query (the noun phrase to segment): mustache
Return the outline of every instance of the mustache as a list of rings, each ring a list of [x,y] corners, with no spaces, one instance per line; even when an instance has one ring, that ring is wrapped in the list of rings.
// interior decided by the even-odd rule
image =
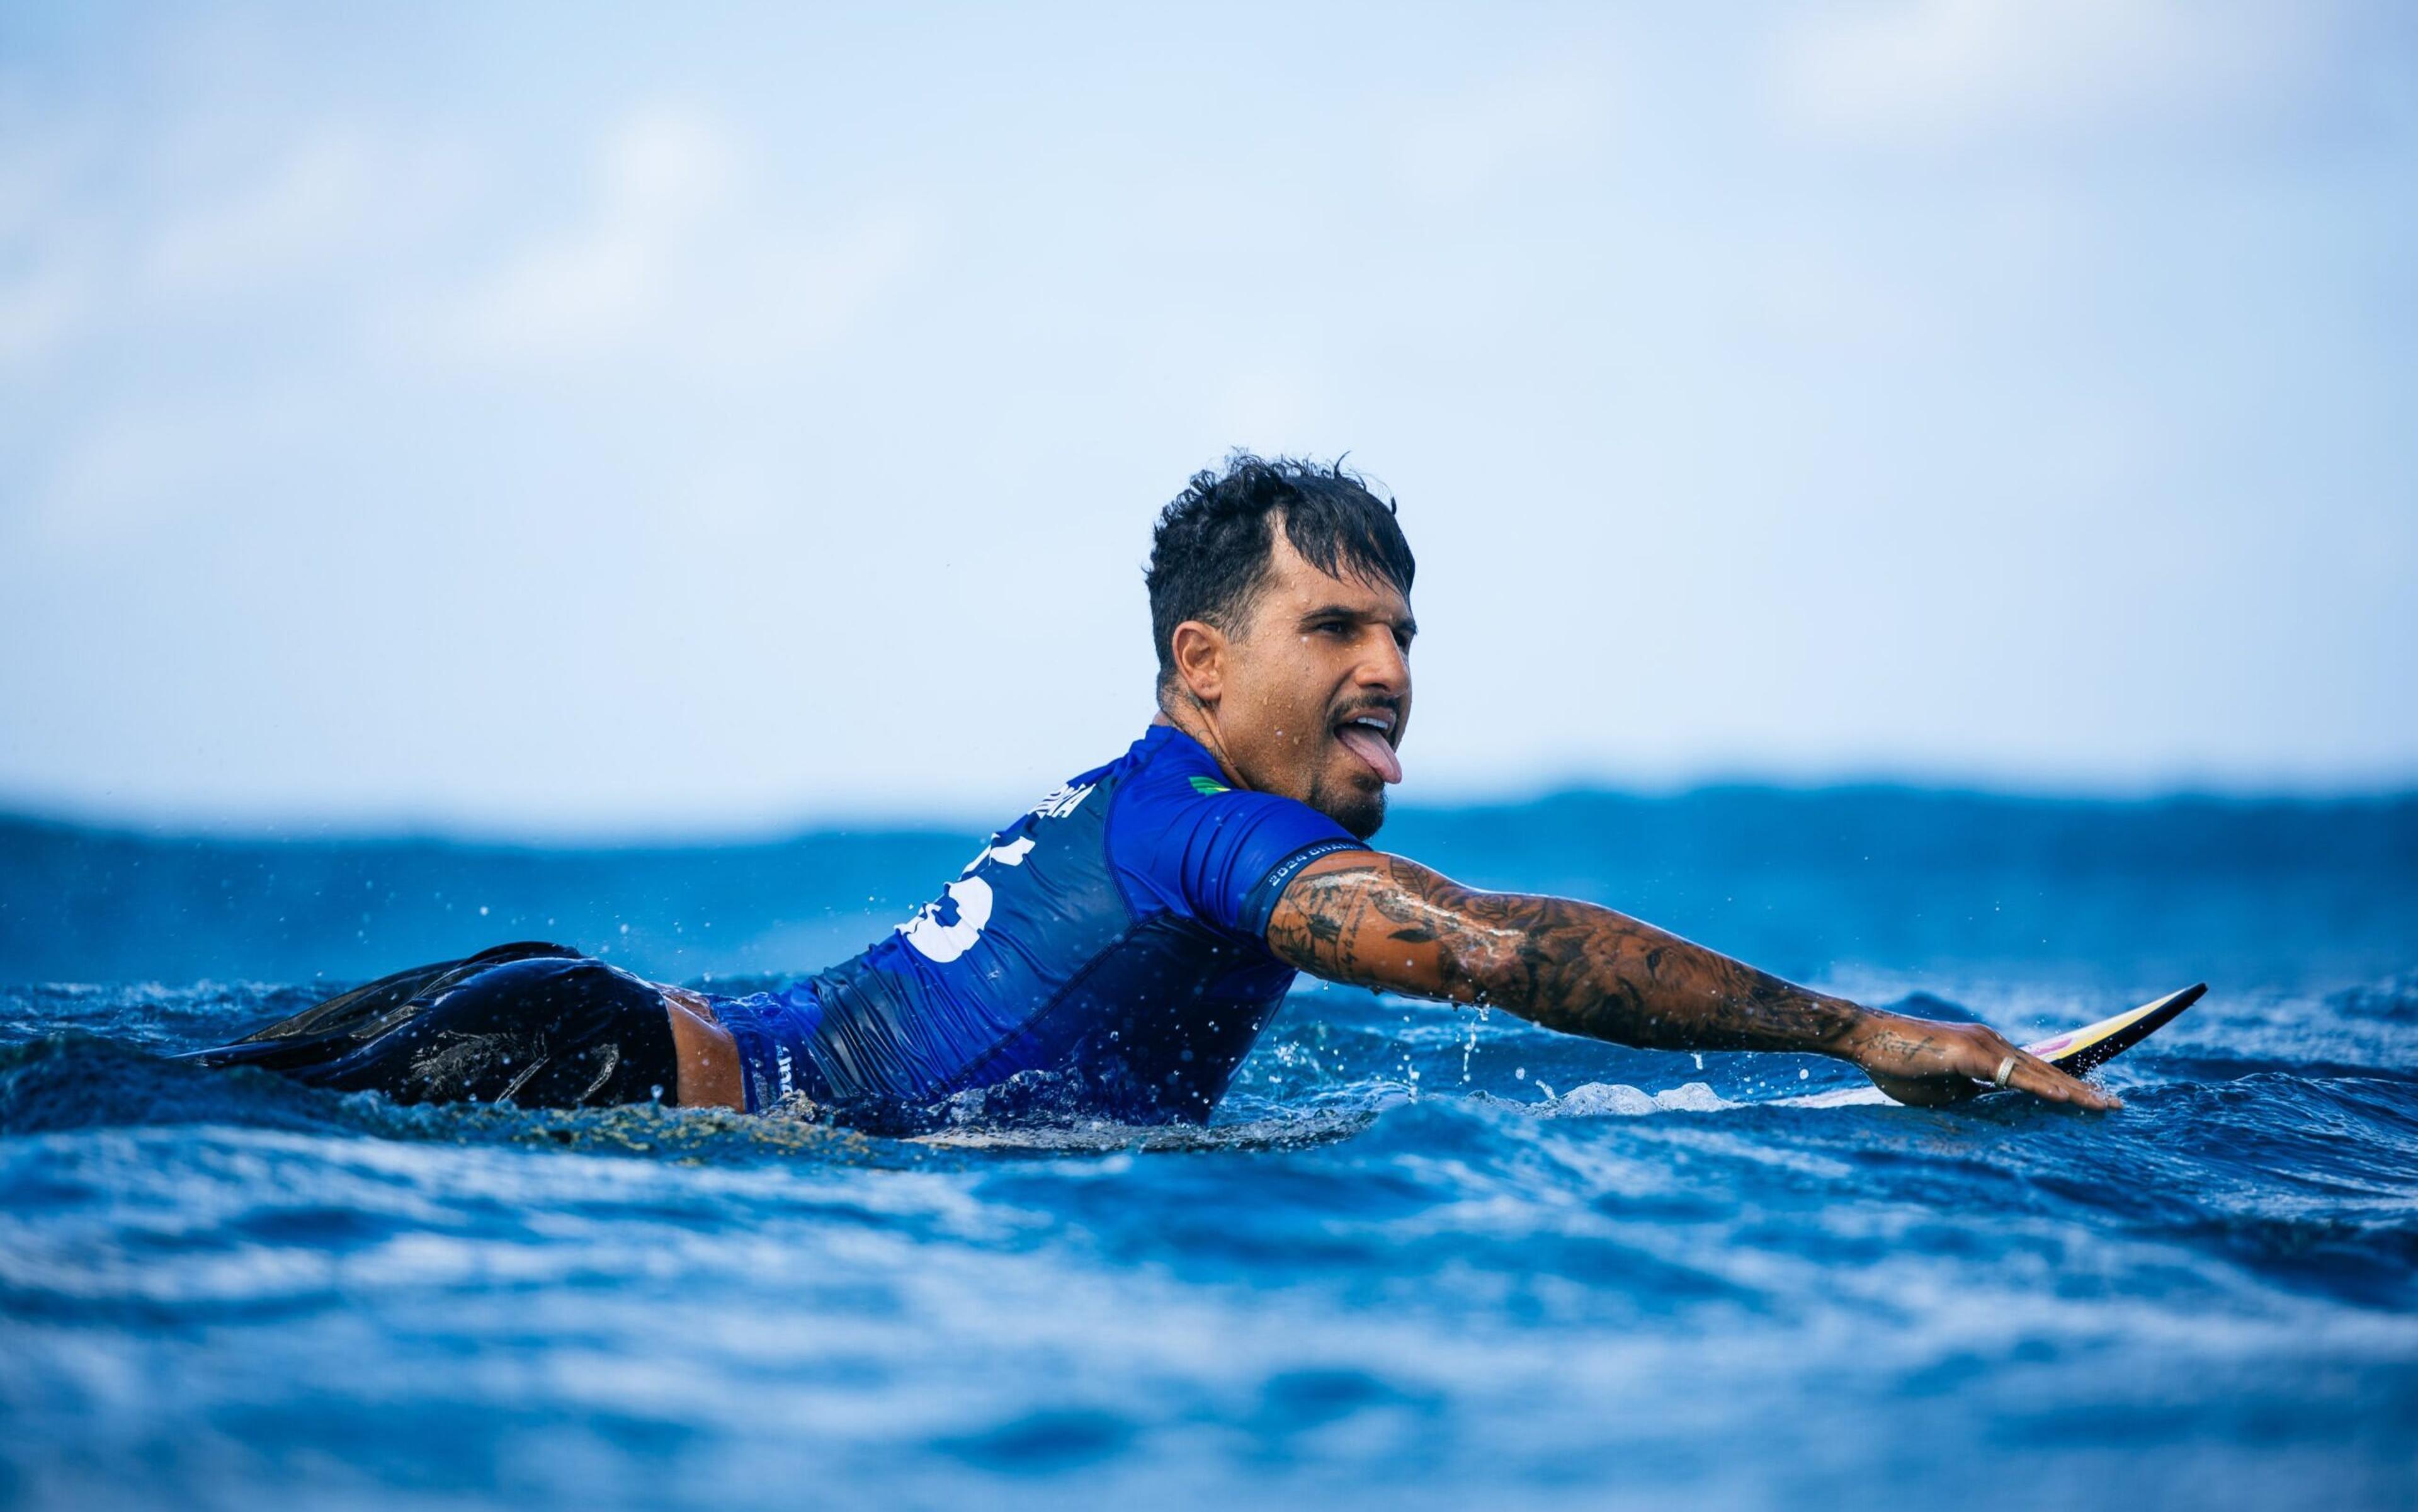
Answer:
[[[1379,695],[1358,701],[1337,711],[1333,716],[1331,724],[1341,723],[1364,714],[1382,711],[1390,713],[1394,716],[1396,731],[1400,730],[1403,718],[1403,699],[1389,695]]]

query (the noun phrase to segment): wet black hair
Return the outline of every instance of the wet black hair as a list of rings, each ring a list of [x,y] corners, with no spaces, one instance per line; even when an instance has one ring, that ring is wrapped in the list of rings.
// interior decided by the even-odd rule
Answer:
[[[1198,620],[1231,633],[1245,619],[1264,577],[1274,547],[1273,516],[1281,516],[1287,540],[1305,560],[1329,575],[1390,585],[1407,597],[1416,567],[1391,499],[1377,498],[1365,479],[1340,466],[1278,456],[1265,459],[1239,450],[1230,454],[1223,468],[1200,471],[1159,515],[1146,575],[1162,690],[1174,679],[1171,633],[1186,620]]]

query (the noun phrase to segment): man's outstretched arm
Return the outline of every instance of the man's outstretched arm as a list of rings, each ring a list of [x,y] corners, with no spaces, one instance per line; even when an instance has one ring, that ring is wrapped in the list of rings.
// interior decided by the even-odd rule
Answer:
[[[1268,943],[1283,960],[1321,977],[1412,995],[1500,1007],[1549,1029],[1647,1048],[1780,1050],[1828,1054],[1855,1062],[1894,1098],[1921,1105],[1952,1102],[1983,1090],[2009,1055],[2016,1060],[2006,1085],[2052,1100],[2098,1109],[2120,1106],[2116,1099],[2021,1051],[1984,1026],[1936,1022],[1880,1012],[1810,991],[1606,908],[1558,897],[1471,891],[1401,857],[1363,850],[1320,858],[1287,886],[1269,922]]]

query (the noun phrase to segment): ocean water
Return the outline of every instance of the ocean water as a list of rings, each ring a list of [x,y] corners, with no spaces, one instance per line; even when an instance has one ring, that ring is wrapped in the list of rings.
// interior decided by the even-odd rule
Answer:
[[[819,965],[905,911],[979,836],[834,834],[761,847],[574,853],[311,837],[196,838],[0,824],[0,1504],[30,1506],[1672,1506],[1951,1497],[1959,1506],[2418,1504],[2418,802],[2065,803],[1908,792],[1725,791],[1403,814],[1385,840],[1472,880],[1591,895],[1861,1000],[2045,1033],[2206,978],[2208,999],[2102,1075],[2129,1106],[2091,1117],[1994,1096],[1956,1111],[1784,1106],[1853,1076],[1816,1058],[1653,1054],[1543,1034],[1507,1017],[1306,985],[1275,1022],[1211,1126],[1141,1131],[1024,1111],[901,1142],[795,1121],[641,1108],[578,1115],[396,1106],[167,1061],[380,970],[532,933],[569,939],[666,978],[739,985]]]

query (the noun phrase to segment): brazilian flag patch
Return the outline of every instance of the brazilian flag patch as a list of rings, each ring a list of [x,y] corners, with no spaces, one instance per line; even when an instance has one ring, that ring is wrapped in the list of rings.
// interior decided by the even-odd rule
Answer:
[[[1190,785],[1196,793],[1204,796],[1212,796],[1232,791],[1230,787],[1208,777],[1195,774],[1189,778]]]

